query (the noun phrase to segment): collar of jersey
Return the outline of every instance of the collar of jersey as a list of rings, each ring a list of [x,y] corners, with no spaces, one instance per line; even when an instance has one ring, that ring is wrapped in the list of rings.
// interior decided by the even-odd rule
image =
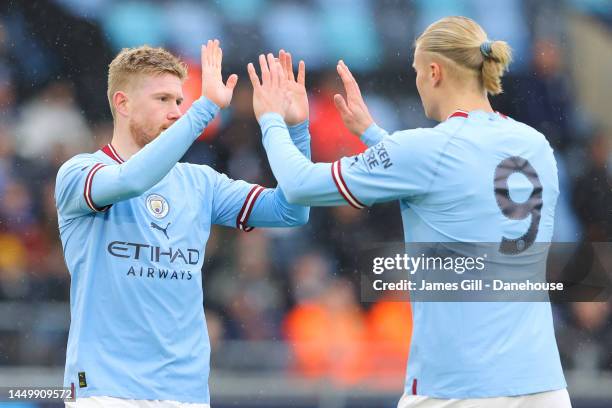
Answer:
[[[104,153],[110,157],[119,164],[124,163],[124,161],[119,155],[114,147],[110,143],[108,144],[102,148],[102,152]]]
[[[454,117],[459,117],[466,118],[469,116],[469,112],[464,110],[456,110],[448,116],[446,120],[447,120]],[[494,112],[503,118],[507,120],[507,116],[504,114],[497,111]]]

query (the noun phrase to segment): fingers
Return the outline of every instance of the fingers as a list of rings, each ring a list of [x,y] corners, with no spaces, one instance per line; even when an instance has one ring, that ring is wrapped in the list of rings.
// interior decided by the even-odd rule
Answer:
[[[238,76],[235,74],[231,74],[226,83],[226,88],[232,91],[233,91],[238,81]]]
[[[202,67],[207,66],[208,66],[210,58],[209,59],[210,52],[210,48],[211,40],[208,40],[207,44],[206,45],[202,45],[201,54],[201,63]]]
[[[269,53],[266,55],[261,54],[259,57],[259,62],[262,76],[260,86],[270,86],[275,87],[284,86],[284,84],[288,79],[288,75],[285,67],[289,67],[289,71],[291,71],[290,64],[289,66],[290,60],[289,54],[281,50],[279,53],[279,58],[275,58],[273,54]],[[250,63],[247,68],[252,82],[255,77],[258,80],[254,66],[252,68]],[[251,75],[251,68],[253,70],[253,75]],[[293,78],[293,73],[291,72],[291,78]]]
[[[280,62],[282,69],[282,76],[283,74],[286,78],[288,76],[286,60],[287,56],[287,53],[283,50],[281,49],[279,52],[278,57],[278,61]]]
[[[214,67],[218,65],[217,62],[217,40],[212,40],[210,46],[209,45],[210,53],[210,60],[210,64]]]
[[[222,59],[222,51],[220,47],[220,43],[218,39],[208,40],[206,45],[202,45],[201,52],[201,63],[203,67],[220,67]]]
[[[285,70],[287,74],[287,79],[293,82],[295,79],[293,68],[292,58],[290,53],[285,53]]]
[[[275,59],[272,53],[268,53],[267,56],[267,60],[270,72],[270,74],[271,82],[272,86],[276,87],[280,86],[280,82],[281,72],[279,72],[280,64]]]
[[[347,90],[352,87],[352,83],[351,78],[348,73],[345,65],[344,65],[342,61],[339,61],[337,65],[337,71],[342,81],[344,86]]]
[[[261,71],[262,79],[262,84],[268,84],[270,81],[270,71],[267,63],[266,58],[263,54],[259,54],[259,62]]]
[[[355,98],[361,99],[361,91],[359,90],[359,86],[357,82],[343,61],[339,61],[336,68],[344,86],[344,90],[346,91],[346,96],[349,101]]]
[[[261,87],[261,85],[260,81],[253,64],[249,63],[247,66],[247,70],[253,87],[253,89],[257,89]],[[229,83],[229,78],[228,81]]]
[[[286,78],[290,81],[295,82],[296,79],[293,70],[293,66],[291,53],[285,52],[282,48],[279,52],[279,59],[281,63],[283,70],[286,75]],[[305,65],[303,61],[300,61],[298,68],[298,73],[297,82],[305,86]]]
[[[336,107],[340,113],[342,117],[346,116],[351,115],[351,111],[350,111],[346,102],[343,97],[339,94],[335,94],[333,99]]]
[[[341,64],[346,76],[358,92],[362,92],[360,91],[359,90],[359,85],[356,80],[351,71],[341,59],[339,62]]]
[[[297,82],[300,84],[305,86],[305,75],[306,77],[305,68],[305,64],[303,60],[300,60],[298,67],[298,71]]]
[[[283,68],[278,60],[277,59],[276,64],[278,72],[279,84],[282,87],[286,87],[286,86],[289,81],[287,75],[284,74]]]
[[[287,56],[287,54],[283,49],[279,50],[278,59],[279,63],[280,62],[282,69],[282,75],[286,76],[287,77],[288,76],[286,60]]]
[[[222,61],[222,50],[219,45],[219,41],[215,39],[216,43],[215,56],[215,60],[216,66],[221,67]]]
[[[356,83],[357,83],[354,77],[348,67],[344,62],[345,61],[341,60],[339,62],[344,69],[350,79]]]

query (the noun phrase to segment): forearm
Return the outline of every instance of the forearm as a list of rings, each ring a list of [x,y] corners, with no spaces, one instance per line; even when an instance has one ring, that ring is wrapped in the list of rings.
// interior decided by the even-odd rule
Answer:
[[[266,189],[261,195],[256,204],[252,215],[249,221],[249,226],[260,227],[277,227],[298,226],[308,223],[310,207],[288,203],[280,185],[275,189]],[[308,129],[308,119],[300,124],[288,127],[291,140],[300,153],[305,157],[309,159],[311,155],[310,142],[310,135]]]
[[[142,194],[161,180],[181,158],[210,121],[214,118],[219,109],[216,105],[206,98],[202,97],[194,103],[182,117],[154,140],[145,146],[127,161],[119,165],[107,166],[101,168],[96,174],[92,182],[92,199],[97,206],[103,206],[138,196]]]
[[[290,204],[285,197],[281,189],[277,187],[274,189],[265,189],[258,198],[255,204],[251,215],[248,221],[248,226],[253,227],[288,227],[305,225],[308,222],[310,207],[296,204]]]
[[[289,133],[290,137],[296,147],[307,159],[311,160],[311,138],[309,132],[309,122],[310,121],[306,120],[299,124],[292,126],[287,126]]]
[[[289,135],[288,129],[280,115],[271,113],[263,115],[260,119],[263,137],[263,144],[274,175],[289,203],[297,204],[326,206],[333,205],[344,205],[345,202],[338,192],[331,177],[331,163],[321,163],[313,164],[294,144]]]

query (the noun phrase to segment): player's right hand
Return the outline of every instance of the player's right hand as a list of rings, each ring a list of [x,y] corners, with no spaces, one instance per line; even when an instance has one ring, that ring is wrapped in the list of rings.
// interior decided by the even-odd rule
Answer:
[[[287,83],[288,80],[280,63],[270,52],[267,57],[262,54],[259,56],[259,60],[262,78],[261,82],[252,63],[248,64],[247,68],[253,88],[253,105],[255,116],[259,120],[262,115],[266,113],[278,113],[284,118],[291,104],[290,93]]]
[[[202,76],[202,95],[209,99],[221,108],[229,106],[232,98],[233,92],[239,77],[235,74],[230,75],[226,83],[223,83],[221,71],[222,61],[222,51],[219,45],[219,40],[214,40],[208,40],[207,44],[202,46],[201,54]]]
[[[309,115],[309,109],[307,92],[305,86],[305,65],[304,61],[300,60],[298,66],[297,79],[294,74],[293,69],[292,57],[290,53],[280,50],[278,59],[287,78],[287,85],[291,102],[285,116],[285,121],[287,125],[291,126],[299,124],[308,119]]]
[[[355,135],[361,136],[370,125],[374,123],[362,96],[357,82],[344,62],[340,60],[337,65],[337,71],[343,83],[346,94],[346,101],[341,94],[334,95],[334,101],[337,108],[346,127]]]

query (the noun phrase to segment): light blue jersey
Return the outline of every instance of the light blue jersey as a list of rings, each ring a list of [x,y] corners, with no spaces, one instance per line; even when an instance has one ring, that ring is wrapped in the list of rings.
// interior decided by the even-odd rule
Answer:
[[[206,166],[176,163],[218,110],[212,102],[202,98],[175,124],[124,163],[111,144],[92,154],[80,154],[62,165],[57,177],[56,194],[60,232],[66,262],[71,275],[71,320],[64,381],[66,387],[74,387],[77,397],[106,396],[134,399],[209,403],[208,383],[210,348],[203,307],[202,272],[205,246],[213,224],[239,228],[246,231],[258,226],[273,227],[302,225],[308,220],[308,208],[287,203],[280,189],[268,189],[241,181],[234,181]],[[311,154],[306,122],[291,130],[294,141],[304,155]]]
[[[557,169],[552,150],[544,136],[531,128],[497,113],[457,111],[435,128],[401,131],[390,135],[373,124],[361,138],[369,147],[363,154],[342,159],[332,164],[313,164],[294,147],[278,115],[266,114],[260,122],[264,135],[263,141],[273,172],[290,202],[312,205],[351,205],[357,208],[399,199],[406,242],[465,242],[500,243],[500,252],[517,255],[535,242],[551,242],[554,212],[558,191]],[[477,398],[522,395],[566,388],[554,334],[550,304],[546,302],[413,302],[413,332],[406,378],[406,393],[441,398]]]

